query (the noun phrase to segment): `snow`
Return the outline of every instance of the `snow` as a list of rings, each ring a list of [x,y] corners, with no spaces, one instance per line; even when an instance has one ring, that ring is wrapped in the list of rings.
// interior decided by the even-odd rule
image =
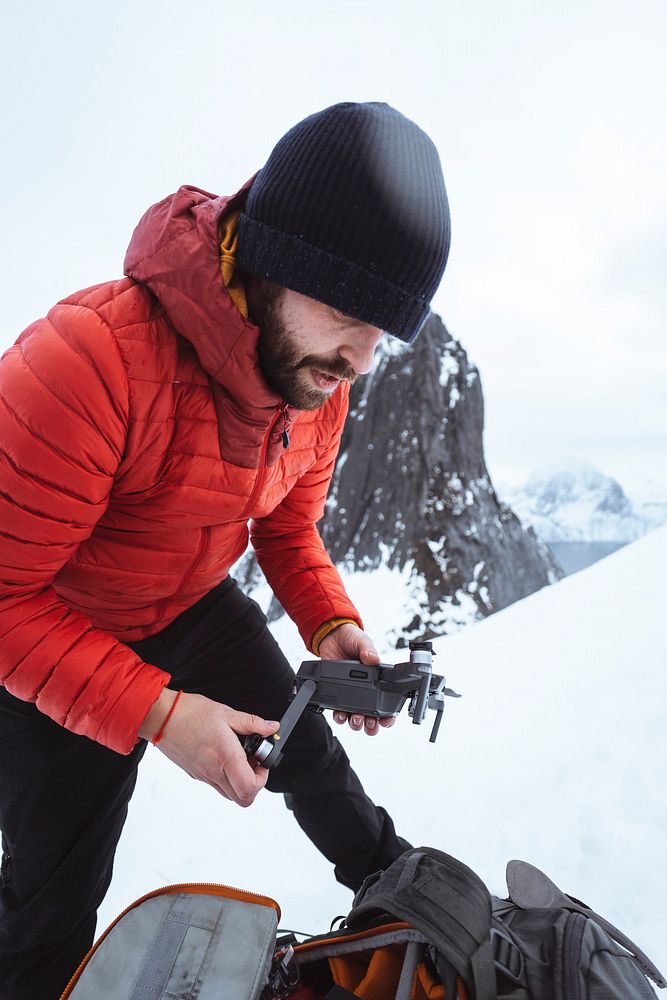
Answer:
[[[442,355],[439,376],[439,382],[443,387],[447,387],[451,380],[459,374],[460,368],[458,361],[452,354],[446,352]],[[459,393],[456,386],[452,386],[452,390],[456,390],[456,398],[458,399]],[[451,402],[449,407],[452,408]]]
[[[504,895],[505,862],[519,857],[541,867],[565,891],[589,903],[636,941],[663,970],[667,972],[667,910],[665,900],[667,861],[667,621],[664,613],[667,527],[660,528],[582,571],[536,593],[489,618],[436,641],[436,669],[463,698],[448,702],[437,744],[429,744],[430,719],[422,727],[412,726],[405,710],[394,728],[372,738],[336,727],[372,797],[391,811],[400,832],[414,843],[432,845],[453,854],[478,871],[493,892]],[[351,894],[335,882],[329,867],[301,833],[278,797],[264,791],[249,810],[237,808],[182,773],[155,749],[148,749],[118,855],[114,879],[100,915],[100,930],[132,899],[164,883],[193,880],[220,882],[265,893],[278,900],[284,913],[281,926],[314,933],[327,930],[333,917],[349,910]],[[382,568],[377,573],[357,574],[347,582],[385,662],[398,662],[406,655],[382,644],[401,610],[410,576]],[[291,622],[283,619],[274,628],[292,662],[297,666],[303,651]]]
[[[375,352],[375,365],[383,358],[391,358],[400,357],[411,352],[411,345],[392,335],[386,335],[380,342]]]

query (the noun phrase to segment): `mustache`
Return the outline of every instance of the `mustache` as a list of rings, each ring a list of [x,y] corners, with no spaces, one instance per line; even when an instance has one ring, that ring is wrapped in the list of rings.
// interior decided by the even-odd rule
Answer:
[[[309,355],[301,359],[296,368],[307,367],[314,368],[330,376],[341,380],[346,379],[351,384],[355,382],[358,377],[358,372],[347,362],[342,359],[332,360],[324,359]]]

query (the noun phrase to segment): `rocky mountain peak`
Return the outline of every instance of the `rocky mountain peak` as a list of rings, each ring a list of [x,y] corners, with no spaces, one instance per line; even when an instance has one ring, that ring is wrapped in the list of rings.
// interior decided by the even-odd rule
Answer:
[[[373,373],[352,387],[350,407],[321,533],[334,561],[351,569],[370,571],[382,564],[406,572],[412,597],[410,622],[400,623],[403,634],[441,634],[474,617],[486,616],[563,575],[553,556],[531,531],[525,531],[511,510],[497,498],[486,467],[483,450],[484,410],[479,372],[439,318],[433,314],[413,346],[392,341],[380,348]]]

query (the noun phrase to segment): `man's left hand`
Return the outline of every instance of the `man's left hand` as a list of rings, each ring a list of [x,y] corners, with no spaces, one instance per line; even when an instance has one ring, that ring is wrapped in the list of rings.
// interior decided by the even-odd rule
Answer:
[[[356,660],[369,665],[376,665],[380,663],[380,657],[370,636],[357,626],[351,623],[344,623],[323,638],[319,647],[319,655],[322,660]],[[348,721],[351,728],[356,731],[363,729],[369,735],[377,735],[380,726],[387,729],[395,724],[395,717],[381,719],[342,712],[333,712],[333,718],[339,725]]]

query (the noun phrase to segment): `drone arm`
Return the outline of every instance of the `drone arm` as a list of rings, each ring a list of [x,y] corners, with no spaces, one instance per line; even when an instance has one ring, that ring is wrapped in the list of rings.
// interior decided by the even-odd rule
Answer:
[[[285,743],[302,715],[316,690],[316,682],[311,679],[304,681],[291,702],[281,720],[278,732],[266,739],[255,734],[245,737],[244,744],[245,749],[248,754],[255,757],[263,766],[268,767],[276,766],[282,758]]]

